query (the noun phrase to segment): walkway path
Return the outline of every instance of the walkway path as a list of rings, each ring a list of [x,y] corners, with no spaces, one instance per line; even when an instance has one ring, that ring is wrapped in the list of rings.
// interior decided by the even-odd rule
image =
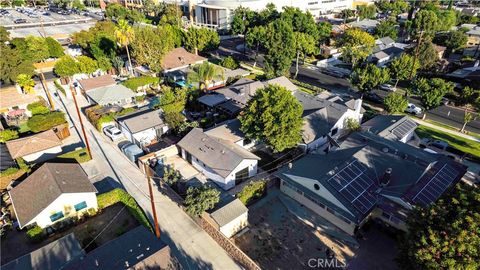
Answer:
[[[466,139],[472,140],[480,143],[480,138],[479,138],[472,136],[456,131],[439,126],[413,117],[410,119],[412,119],[419,124],[432,128],[439,130],[443,132],[451,134],[457,136],[462,137]]]

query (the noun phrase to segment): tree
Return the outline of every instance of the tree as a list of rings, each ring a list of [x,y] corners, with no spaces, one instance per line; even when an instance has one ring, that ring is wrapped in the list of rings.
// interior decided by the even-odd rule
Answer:
[[[54,39],[50,37],[44,38],[47,45],[49,54],[49,57],[54,58],[58,58],[64,55],[64,53],[63,49],[59,43]]]
[[[96,71],[98,68],[97,62],[93,59],[87,56],[79,56],[75,59],[78,61],[78,66],[79,70],[81,73],[90,74]]]
[[[179,127],[185,122],[185,117],[179,112],[167,112],[169,113],[165,113],[165,121],[168,126],[168,127],[177,132]]]
[[[184,110],[187,99],[187,89],[179,89],[173,92],[172,88],[166,86],[162,86],[162,92],[160,96],[160,101],[158,105],[162,109],[165,114],[172,113],[180,113]]]
[[[451,82],[447,82],[442,79],[438,78],[429,79],[421,78],[414,82],[413,87],[413,91],[420,96],[421,101],[423,106],[428,110],[432,109],[439,106],[444,95],[453,91],[454,86]]]
[[[109,18],[114,18],[118,20],[123,20],[127,17],[128,11],[129,10],[125,7],[121,5],[116,3],[112,3],[112,4],[107,5],[105,12],[105,16]]]
[[[122,58],[118,56],[117,56],[112,59],[112,64],[115,69],[116,69],[119,74],[120,74],[123,68],[125,63],[124,62]]]
[[[19,50],[3,44],[0,44],[1,57],[0,58],[0,80],[7,83],[11,83],[15,82],[18,75],[21,74],[25,74],[33,77],[34,72],[34,68],[31,60],[25,59]]]
[[[188,82],[199,82],[199,88],[207,91],[210,83],[213,79],[219,77],[219,76],[224,77],[224,73],[223,69],[218,66],[211,64],[207,60],[201,64],[194,66],[192,71],[188,75]]]
[[[455,51],[462,48],[466,45],[468,40],[468,36],[462,31],[456,30],[458,31],[453,31],[449,32],[446,42],[447,48],[451,51]]]
[[[400,241],[398,261],[402,269],[410,269],[414,270],[427,269],[480,269],[480,263],[480,215],[478,209],[480,209],[480,192],[478,188],[458,183],[452,191],[445,194],[435,203],[425,208],[415,207],[408,217],[407,222],[408,230],[404,238]]]
[[[49,48],[47,43],[45,39],[40,37],[28,36],[25,39],[26,44],[32,61],[37,62],[42,61],[48,58],[49,56]]]
[[[112,63],[109,58],[105,57],[101,57],[97,59],[97,62],[98,68],[105,72],[111,70],[112,68]]]
[[[273,21],[279,17],[279,13],[276,8],[275,4],[271,3],[268,3],[265,8],[258,13],[257,16],[256,24],[259,25],[265,25]]]
[[[226,68],[231,69],[237,69],[239,65],[238,64],[235,59],[231,56],[226,56],[220,63],[220,65]]]
[[[397,93],[391,93],[385,97],[384,102],[385,107],[388,113],[391,114],[401,113],[405,111],[408,105],[408,101],[404,96]]]
[[[480,90],[476,90],[468,86],[465,86],[467,87],[463,88],[459,101],[464,105],[475,105],[476,102],[480,101]]]
[[[7,141],[19,138],[18,133],[16,130],[8,129],[4,129],[6,130],[0,130],[0,143],[4,143]]]
[[[33,93],[34,88],[35,84],[34,80],[32,79],[30,75],[24,74],[19,74],[16,79],[17,84],[22,88],[23,93],[28,94]]]
[[[241,124],[241,129],[245,134],[247,138],[264,141],[263,142],[272,147],[274,151],[279,152],[289,148],[295,147],[301,138],[303,124],[302,115],[303,111],[302,106],[298,100],[294,97],[290,91],[283,87],[278,85],[269,85],[264,88],[257,90],[255,94],[249,102],[246,108],[239,117]]]
[[[453,26],[457,25],[457,18],[456,11],[452,10],[445,10],[441,9],[443,10],[439,10],[436,13],[438,19],[438,23],[437,30],[440,31],[450,31]]]
[[[184,42],[186,49],[196,54],[200,51],[209,50],[213,50],[219,47],[220,40],[219,36],[216,31],[206,28],[199,28],[191,27],[184,33]]]
[[[389,68],[391,76],[396,79],[395,86],[396,88],[398,83],[401,80],[405,80],[409,79],[411,74],[414,77],[416,73],[420,66],[419,62],[415,62],[415,66],[413,57],[408,54],[404,53],[399,57],[394,59],[390,64]],[[412,69],[413,66],[413,71]]]
[[[185,200],[186,210],[190,215],[197,216],[201,215],[205,211],[213,208],[220,200],[220,192],[214,188],[209,187],[205,186],[201,186],[199,187],[188,187],[187,194]]]
[[[470,112],[466,109],[465,108],[464,118],[464,122],[460,131],[461,132],[463,133],[464,132],[467,125],[467,124],[476,119],[477,116],[474,113]]]
[[[421,10],[415,14],[415,18],[413,22],[413,28],[414,32],[418,35],[422,33],[426,36],[432,36],[438,28],[438,20],[437,16],[434,11],[426,10]]]
[[[166,165],[168,166],[164,166],[163,171],[163,180],[170,186],[174,186],[178,181],[182,179],[182,177],[179,171],[174,168],[172,164],[172,166]]]
[[[299,62],[300,56],[304,56],[308,54],[313,54],[316,48],[315,43],[316,45],[316,41],[314,37],[310,35],[300,32],[295,32],[294,35],[294,43],[296,54],[296,66],[294,78],[296,78],[299,70]]]
[[[159,26],[158,28],[144,27],[134,27],[135,37],[131,44],[132,50],[132,54],[138,64],[143,65],[147,65],[153,72],[158,73],[162,70],[162,61],[165,54],[174,48],[174,38],[168,34],[172,32],[163,31],[163,27]]]
[[[61,77],[70,77],[80,72],[79,66],[75,59],[68,55],[66,55],[62,57],[55,63],[54,70],[55,74],[56,74]]]
[[[247,33],[245,38],[247,46],[251,48],[251,49],[255,48],[255,55],[254,66],[256,66],[256,64],[260,48],[261,45],[262,47],[264,43],[265,45],[266,31],[266,27],[262,26],[255,26],[257,27],[250,28]]]
[[[115,30],[115,36],[117,41],[120,45],[125,47],[127,54],[129,65],[130,72],[133,76],[133,68],[130,56],[129,49],[130,42],[134,39],[134,32],[132,28],[127,21],[122,19],[118,21],[118,25]]]
[[[86,8],[84,4],[81,0],[73,0],[72,3],[72,7],[77,9],[80,10],[85,10]]]
[[[322,45],[328,42],[332,34],[332,25],[328,22],[321,22],[317,24],[318,34],[318,42],[321,46]]]
[[[245,36],[250,26],[254,24],[255,16],[255,12],[254,12],[247,8],[240,6],[234,10],[234,12],[233,17],[231,25],[231,30],[232,34],[237,35],[241,34],[245,37],[243,38],[244,44],[244,52],[245,50],[246,44],[246,40]]]
[[[430,41],[425,41],[427,42],[423,42],[419,49],[418,56],[418,60],[420,64],[421,69],[426,70],[432,68],[438,60],[438,55],[432,42]]]
[[[355,15],[355,11],[350,9],[343,9],[340,13],[341,18],[345,19],[344,20],[344,24],[348,21],[346,20],[354,16]]]
[[[310,35],[316,40],[318,39],[318,29],[314,18],[311,13],[307,11],[306,13],[302,12],[299,8],[284,6],[280,18],[284,21],[293,26],[293,32],[299,32]]]
[[[267,26],[264,46],[267,51],[265,58],[265,68],[267,77],[271,77],[280,76],[288,74],[295,52],[295,47],[294,34],[292,25],[282,19],[278,19],[271,23]]]
[[[375,38],[368,33],[360,29],[354,28],[353,29],[349,29],[345,32],[344,36],[341,41],[342,48],[342,52],[344,60],[351,63],[354,68],[358,62],[364,60],[370,55],[375,44]]]
[[[361,6],[357,6],[357,12],[359,18],[360,16],[360,19],[375,19],[376,15],[376,6],[374,5],[359,5]]]
[[[27,105],[27,109],[31,112],[32,115],[44,114],[48,114],[50,111],[51,110],[47,107],[46,106],[44,102],[38,101],[40,102],[35,102]]]
[[[375,4],[379,10],[385,13],[390,13],[391,18],[392,17],[396,17],[398,14],[406,12],[408,9],[409,5],[407,1],[401,0],[389,1],[391,0],[382,0],[380,1],[375,2]]]
[[[388,36],[394,40],[396,40],[398,35],[398,31],[396,22],[394,20],[388,19],[390,20],[381,21],[377,26],[375,29],[375,37],[379,38],[386,37]]]
[[[350,79],[352,84],[356,86],[359,91],[363,93],[369,92],[381,84],[388,82],[390,80],[390,76],[388,70],[389,69],[385,69],[379,68],[373,64],[368,64],[364,67],[359,67],[355,69],[351,75]]]
[[[54,111],[47,114],[41,114],[35,115],[28,119],[27,124],[28,128],[33,132],[36,133],[48,130],[52,128],[61,124],[66,123],[65,114],[62,112],[58,111]]]
[[[10,34],[6,29],[5,27],[1,26],[0,27],[0,43],[4,44],[6,42],[10,40]]]

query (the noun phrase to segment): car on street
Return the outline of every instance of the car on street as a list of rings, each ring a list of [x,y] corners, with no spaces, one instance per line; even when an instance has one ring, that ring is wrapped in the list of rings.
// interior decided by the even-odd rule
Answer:
[[[123,138],[123,134],[122,133],[118,128],[112,125],[109,125],[103,128],[103,130],[104,134],[108,137],[113,141],[116,141]]]
[[[17,24],[27,23],[27,20],[25,19],[16,19],[15,18],[14,23]]]
[[[363,97],[365,100],[380,104],[383,103],[383,99],[377,94],[373,92],[366,92]]]
[[[391,92],[395,92],[397,90],[393,85],[389,84],[382,84],[378,87],[382,90]]]
[[[405,111],[405,112],[410,113],[416,115],[420,115],[422,113],[422,109],[421,108],[416,106],[416,105],[412,103],[408,103],[407,107]]]

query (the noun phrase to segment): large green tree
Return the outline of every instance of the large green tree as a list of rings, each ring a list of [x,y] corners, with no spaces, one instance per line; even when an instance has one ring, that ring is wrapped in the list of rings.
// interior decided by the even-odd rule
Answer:
[[[58,58],[64,55],[64,51],[62,47],[59,42],[54,39],[50,37],[44,38],[47,45],[49,54],[49,57],[54,58]]]
[[[201,90],[207,91],[210,83],[216,78],[224,79],[224,71],[221,67],[211,64],[207,60],[201,64],[194,66],[192,70],[188,75],[188,81],[192,83],[198,83]]]
[[[398,261],[402,269],[423,270],[446,269],[480,269],[480,190],[474,186],[470,186],[460,183],[450,192],[445,194],[435,203],[425,208],[416,207],[409,215],[407,222],[408,231],[404,239],[400,242],[400,251]]]
[[[87,56],[85,56],[81,55],[83,56],[78,56],[76,59],[79,70],[81,73],[90,74],[94,72],[98,69],[98,66],[97,61]]]
[[[426,70],[431,68],[435,65],[438,60],[438,55],[433,43],[431,41],[427,40],[421,44],[418,50],[418,60],[421,69]]]
[[[265,56],[265,68],[267,77],[271,77],[287,75],[295,55],[295,43],[292,25],[282,19],[278,19],[268,25],[266,29],[266,34],[264,46],[267,52]]]
[[[16,79],[16,83],[22,88],[22,90],[25,94],[29,94],[33,93],[35,83],[31,76],[26,74],[19,74]]]
[[[364,67],[359,67],[355,69],[351,75],[350,79],[352,84],[357,87],[358,90],[363,93],[369,92],[377,87],[381,84],[388,82],[390,79],[390,75],[387,69],[378,68],[375,64],[368,64]]]
[[[263,141],[268,145],[272,147],[274,151],[280,152],[286,149],[294,147],[300,142],[303,123],[302,115],[303,111],[302,106],[298,100],[294,97],[290,91],[283,87],[278,85],[269,85],[264,88],[257,90],[255,94],[248,104],[246,108],[239,117],[241,124],[241,130],[245,133],[247,138]]]
[[[448,93],[452,92],[454,87],[453,83],[444,80],[439,78],[428,79],[424,78],[420,78],[415,81],[413,85],[412,89],[415,94],[419,95],[423,106],[428,110],[438,107],[441,103],[441,99]]]
[[[415,76],[418,69],[419,69],[420,65],[418,61],[415,61],[415,65],[414,62],[414,58],[408,54],[404,53],[401,56],[395,59],[390,63],[389,68],[392,79],[393,77],[396,81],[395,83],[395,87],[396,87],[399,81],[402,80],[406,80],[410,78],[410,75]]]
[[[299,69],[299,61],[300,57],[304,57],[307,55],[312,54],[315,52],[316,46],[316,41],[314,37],[308,34],[307,34],[300,32],[295,32],[294,35],[294,42],[296,54],[295,71],[294,79],[295,77],[296,79]]]
[[[61,77],[70,77],[80,72],[80,69],[78,64],[75,60],[75,59],[68,55],[66,55],[62,57],[55,63],[54,70],[55,74],[56,74]]]
[[[408,105],[408,101],[404,96],[397,93],[391,93],[385,97],[384,102],[385,107],[388,113],[393,114],[397,113],[401,113],[405,111]]]
[[[27,36],[25,39],[30,55],[32,61],[37,62],[42,61],[46,59],[50,56],[48,44],[44,38],[31,36]]]
[[[265,43],[266,33],[266,27],[262,26],[255,26],[257,27],[250,28],[247,33],[245,39],[246,37],[246,43],[248,47],[255,50],[255,53],[254,66],[256,66],[256,64],[259,52],[261,48]]]
[[[0,44],[1,57],[0,58],[0,81],[8,83],[13,83],[16,79],[19,74],[26,74],[32,76],[34,73],[34,69],[32,61],[24,58],[21,51],[17,49],[4,44]]]
[[[133,68],[130,55],[129,48],[130,43],[134,40],[135,36],[133,29],[127,21],[122,19],[123,20],[119,20],[118,25],[115,29],[115,36],[118,43],[126,49],[129,65],[130,72],[133,76]]]
[[[134,27],[135,37],[131,44],[132,50],[132,55],[138,64],[143,65],[147,65],[150,69],[156,73],[160,72],[162,69],[162,61],[165,54],[174,48],[175,44],[174,38],[171,31],[164,31],[164,26],[158,26],[158,28],[142,27]]]
[[[344,35],[341,41],[342,49],[342,55],[345,61],[351,63],[353,67],[356,67],[357,63],[366,59],[370,55],[375,44],[375,38],[368,33],[360,29],[354,28],[347,30]]]
[[[186,211],[191,215],[196,216],[201,215],[205,211],[214,208],[216,204],[220,201],[220,193],[217,189],[205,186],[201,186],[199,187],[188,187],[187,194],[185,199]]]
[[[375,19],[376,13],[376,6],[374,5],[361,5],[357,7],[357,13],[359,18],[362,19]]]
[[[184,44],[186,49],[196,54],[200,51],[201,52],[218,48],[220,41],[219,35],[216,31],[206,28],[189,27],[187,31],[185,31],[184,36]]]
[[[381,21],[377,26],[375,29],[375,37],[379,38],[386,37],[388,36],[394,40],[396,40],[398,35],[398,27],[395,20],[389,19],[390,20]]]
[[[328,22],[321,22],[317,24],[318,32],[318,41],[320,45],[327,43],[332,35],[332,25]]]
[[[446,43],[448,49],[452,51],[454,51],[462,48],[466,45],[468,40],[468,36],[462,31],[458,30],[456,31],[452,31],[448,33],[448,36],[445,43]]]
[[[302,12],[299,8],[284,6],[280,18],[284,21],[293,26],[293,32],[299,32],[310,35],[316,40],[319,38],[319,34],[318,30],[317,25],[313,16],[307,11],[306,13]]]

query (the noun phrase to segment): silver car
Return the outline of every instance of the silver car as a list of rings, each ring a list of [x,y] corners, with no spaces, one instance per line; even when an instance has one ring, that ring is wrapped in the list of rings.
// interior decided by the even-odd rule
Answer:
[[[123,139],[124,137],[122,133],[118,128],[113,125],[107,125],[109,126],[105,126],[103,129],[104,134],[108,137],[113,141],[116,141],[120,139]]]

